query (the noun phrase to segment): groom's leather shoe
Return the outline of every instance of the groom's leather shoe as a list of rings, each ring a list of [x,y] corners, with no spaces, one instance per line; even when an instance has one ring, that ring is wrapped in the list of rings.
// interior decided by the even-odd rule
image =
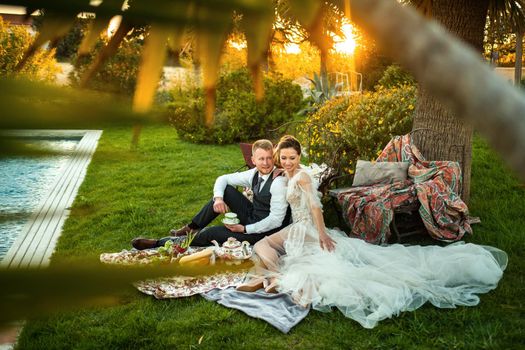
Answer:
[[[134,239],[133,239],[131,244],[135,249],[140,250],[148,249],[157,247],[157,244],[158,240],[154,239],[140,238],[136,238]]]
[[[185,226],[179,229],[173,229],[170,231],[170,235],[173,236],[179,237],[180,236],[186,236],[189,234],[193,234],[199,232],[199,230],[190,228],[188,225],[185,225]]]

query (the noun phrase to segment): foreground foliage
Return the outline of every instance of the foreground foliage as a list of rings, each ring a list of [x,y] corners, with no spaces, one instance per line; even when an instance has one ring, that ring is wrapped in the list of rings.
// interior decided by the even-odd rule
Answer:
[[[120,305],[109,308],[98,308],[58,314],[52,317],[27,322],[18,344],[21,349],[124,348],[160,349],[167,348],[289,349],[293,348],[316,349],[443,349],[518,348],[524,341],[523,299],[525,295],[522,272],[525,267],[525,224],[522,214],[525,210],[525,189],[481,139],[474,144],[473,182],[471,205],[472,214],[481,218],[481,224],[474,225],[474,236],[466,238],[468,242],[493,245],[509,252],[509,265],[499,286],[495,291],[481,297],[480,306],[470,308],[439,309],[429,306],[383,321],[373,330],[364,329],[335,310],[327,314],[314,311],[288,334],[284,335],[266,323],[249,317],[242,313],[205,300],[198,296],[174,300],[157,300],[139,293],[131,287],[122,291]],[[243,161],[237,146],[222,146],[196,145],[180,141],[170,127],[145,127],[140,149],[129,151],[130,127],[105,130],[84,182],[80,189],[53,259],[54,264],[86,258],[97,261],[100,253],[128,249],[130,240],[138,235],[150,237],[166,234],[169,229],[185,224],[211,195],[214,178],[220,174],[236,169]]]

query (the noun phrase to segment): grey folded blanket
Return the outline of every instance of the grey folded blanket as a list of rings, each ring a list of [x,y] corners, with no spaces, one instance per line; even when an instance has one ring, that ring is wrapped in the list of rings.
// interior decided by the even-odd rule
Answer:
[[[259,318],[267,322],[284,333],[288,333],[290,329],[296,325],[307,316],[310,308],[305,308],[294,303],[288,294],[270,294],[261,289],[255,292],[241,292],[232,287],[223,290],[215,289],[209,291],[201,294],[204,298],[211,301],[215,301],[222,305],[242,311],[248,315],[255,318]]]

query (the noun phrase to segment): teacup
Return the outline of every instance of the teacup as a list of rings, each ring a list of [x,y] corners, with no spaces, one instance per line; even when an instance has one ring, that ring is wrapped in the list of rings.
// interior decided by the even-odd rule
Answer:
[[[237,218],[237,214],[232,212],[227,212],[229,213],[225,213],[224,218],[222,221],[224,224],[235,225],[233,224],[237,224],[241,221]]]

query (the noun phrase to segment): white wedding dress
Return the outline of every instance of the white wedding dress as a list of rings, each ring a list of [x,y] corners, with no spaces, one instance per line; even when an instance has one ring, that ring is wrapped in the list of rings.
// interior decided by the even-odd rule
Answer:
[[[349,238],[340,230],[327,229],[327,233],[336,241],[336,250],[331,253],[320,248],[315,219],[311,214],[311,208],[322,207],[316,192],[312,185],[313,179],[306,171],[302,170],[288,181],[287,198],[292,210],[293,223],[281,231],[258,242],[254,248],[262,263],[258,265],[255,274],[277,279],[279,292],[289,293],[295,301],[303,305],[311,304],[315,310],[328,311],[335,306],[346,316],[360,323],[364,328],[374,328],[379,321],[402,312],[416,309],[428,301],[439,308],[451,308],[457,305],[470,306],[478,304],[479,300],[478,294],[495,289],[507,264],[507,254],[496,248],[460,242],[446,246],[405,246],[398,244],[383,246],[372,245],[356,238]]]

